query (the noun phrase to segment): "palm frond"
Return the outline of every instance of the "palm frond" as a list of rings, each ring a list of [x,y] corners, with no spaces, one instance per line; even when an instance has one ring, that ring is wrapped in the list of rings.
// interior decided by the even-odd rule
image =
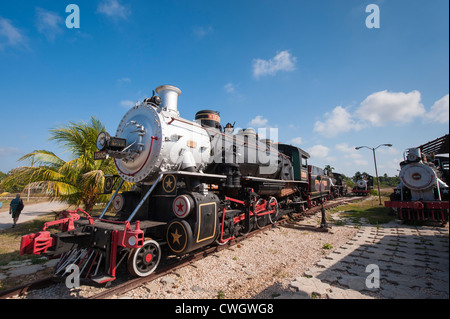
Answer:
[[[66,162],[60,158],[52,152],[45,150],[36,150],[23,156],[18,159],[20,161],[27,161],[32,165],[30,166],[39,165],[43,165],[47,166],[58,167],[64,164]]]
[[[99,120],[94,117],[91,117],[90,123],[81,122],[79,123],[70,122],[69,125],[66,125],[50,130],[51,135],[50,140],[55,140],[59,144],[65,147],[72,152],[72,154],[78,157],[92,153],[96,151],[96,139],[99,133],[105,129]]]

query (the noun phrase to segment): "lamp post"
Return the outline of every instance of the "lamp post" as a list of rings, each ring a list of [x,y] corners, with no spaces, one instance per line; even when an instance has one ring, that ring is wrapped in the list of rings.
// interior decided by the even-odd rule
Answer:
[[[379,199],[379,205],[382,205],[381,201],[381,197],[379,181],[378,177],[377,166],[376,161],[375,150],[382,146],[392,147],[392,144],[381,144],[374,148],[366,147],[368,146],[363,146],[355,147],[356,150],[358,150],[362,148],[367,148],[371,150],[372,150],[373,154],[375,169],[376,176],[378,189]]]

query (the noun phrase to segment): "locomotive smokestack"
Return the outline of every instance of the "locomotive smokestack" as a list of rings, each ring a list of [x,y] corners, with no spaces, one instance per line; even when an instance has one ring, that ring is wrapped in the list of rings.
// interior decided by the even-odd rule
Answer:
[[[160,86],[155,89],[156,93],[160,95],[162,101],[161,106],[162,108],[166,108],[167,111],[171,111],[178,114],[177,103],[178,96],[181,95],[181,90],[178,88],[174,86],[170,85],[163,85],[161,86]]]

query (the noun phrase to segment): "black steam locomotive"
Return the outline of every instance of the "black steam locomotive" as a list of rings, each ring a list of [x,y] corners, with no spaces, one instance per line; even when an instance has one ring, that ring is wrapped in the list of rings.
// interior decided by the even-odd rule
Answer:
[[[363,174],[356,178],[356,183],[352,190],[352,193],[357,196],[368,196],[373,188],[373,176],[372,176],[365,174]]]
[[[46,224],[42,232],[22,236],[20,254],[42,254],[61,257],[55,271],[57,275],[63,275],[65,267],[72,264],[78,265],[82,278],[91,279],[99,283],[107,282],[115,279],[117,267],[126,259],[130,273],[137,276],[147,276],[157,268],[162,258],[170,256],[184,256],[202,247],[218,244],[222,245],[236,237],[275,222],[284,214],[304,211],[329,198],[345,195],[346,187],[341,175],[328,176],[322,169],[308,164],[309,154],[301,149],[290,145],[273,143],[270,139],[260,139],[253,129],[243,129],[236,132],[230,123],[222,127],[219,113],[211,110],[198,111],[193,122],[181,118],[177,106],[177,100],[182,91],[168,84],[155,89],[157,94],[130,109],[120,121],[115,137],[103,131],[98,137],[96,159],[114,158],[118,176],[108,176],[104,182],[110,192],[115,191],[100,217],[93,217],[81,210],[64,212],[61,219]],[[120,191],[124,181],[134,183],[133,190],[124,192]],[[46,228],[57,225],[61,231],[52,235]],[[105,215],[111,204],[117,213],[115,217]]]

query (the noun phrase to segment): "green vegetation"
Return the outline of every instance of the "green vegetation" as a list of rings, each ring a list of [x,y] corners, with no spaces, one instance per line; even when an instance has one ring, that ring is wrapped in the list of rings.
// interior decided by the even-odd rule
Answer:
[[[0,239],[0,265],[5,265],[12,261],[30,259],[30,256],[20,256],[19,251],[21,238],[23,234],[32,233],[38,232],[42,230],[44,223],[49,221],[54,220],[54,215],[50,214],[36,219],[28,222],[17,224],[16,228],[9,228],[1,230]]]
[[[24,176],[19,177],[14,175],[16,175],[19,171],[19,169],[15,168],[10,171],[6,174],[0,171],[0,194],[5,193],[13,193],[13,194],[22,192],[25,187],[28,183],[28,178]],[[14,177],[12,176],[15,176],[14,180],[14,183],[7,182],[13,178]]]
[[[369,223],[373,225],[377,225],[387,223],[396,219],[396,216],[391,214],[391,209],[387,208],[383,205],[379,205],[379,201],[378,197],[372,197],[362,201],[349,204],[342,206],[336,207],[330,210],[329,209],[329,213],[335,213],[340,212],[340,216],[342,217],[351,219],[354,223],[360,223],[362,218],[366,219]],[[382,203],[390,199],[385,196],[382,196]]]

